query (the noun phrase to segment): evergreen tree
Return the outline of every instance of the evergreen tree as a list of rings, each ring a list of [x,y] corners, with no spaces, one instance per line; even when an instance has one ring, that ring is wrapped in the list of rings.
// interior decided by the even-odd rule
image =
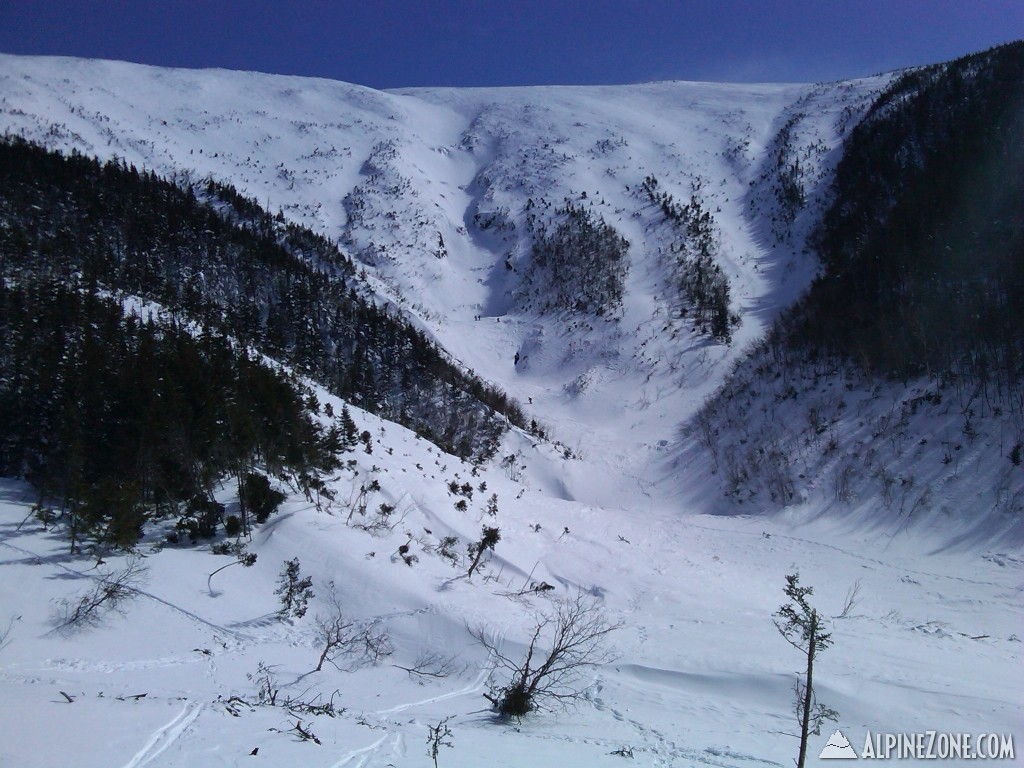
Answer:
[[[291,617],[301,618],[306,614],[308,600],[315,596],[312,590],[312,582],[310,577],[301,577],[299,558],[295,558],[286,562],[278,581],[279,586],[274,594],[279,596],[282,607],[279,611],[279,615],[283,618]]]

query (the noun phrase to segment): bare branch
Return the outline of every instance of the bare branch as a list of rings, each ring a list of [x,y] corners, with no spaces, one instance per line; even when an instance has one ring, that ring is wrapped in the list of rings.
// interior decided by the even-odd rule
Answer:
[[[11,616],[8,621],[6,626],[0,633],[0,650],[2,650],[10,644],[11,640],[10,638],[15,622],[21,619],[21,616]]]
[[[391,665],[406,672],[411,676],[423,678],[445,679],[455,671],[456,656],[445,656],[433,651],[424,651],[417,658],[411,667],[397,664]]]
[[[127,560],[125,568],[119,571],[106,573],[96,577],[92,587],[76,599],[64,598],[56,604],[54,619],[56,631],[68,632],[97,624],[105,612],[112,610],[121,611],[126,603],[135,597],[144,583],[147,569],[138,556],[130,555]]]
[[[286,730],[271,728],[268,730],[281,733],[293,733],[298,741],[311,741],[320,746],[322,741],[309,729],[309,726],[303,726],[301,719],[296,719],[295,725]]]

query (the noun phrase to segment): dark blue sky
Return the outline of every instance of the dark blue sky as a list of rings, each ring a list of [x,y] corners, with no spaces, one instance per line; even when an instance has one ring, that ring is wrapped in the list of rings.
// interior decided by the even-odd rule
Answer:
[[[0,52],[67,55],[120,59],[166,66],[231,68],[328,77],[380,88],[427,85],[486,85],[622,83],[661,79],[761,81],[812,81],[861,76],[904,66],[940,61],[1024,37],[1024,0],[659,0],[373,0],[328,2],[251,0],[107,0],[0,0]]]

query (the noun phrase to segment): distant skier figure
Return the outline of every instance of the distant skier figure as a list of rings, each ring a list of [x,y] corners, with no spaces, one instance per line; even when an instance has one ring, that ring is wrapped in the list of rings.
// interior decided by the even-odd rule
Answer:
[[[519,359],[520,361],[520,356],[518,352],[516,352],[514,356],[514,365],[518,365]]]

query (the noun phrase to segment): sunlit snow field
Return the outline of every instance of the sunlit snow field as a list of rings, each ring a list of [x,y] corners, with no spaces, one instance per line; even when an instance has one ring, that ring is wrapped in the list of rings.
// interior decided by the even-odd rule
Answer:
[[[1004,732],[1024,741],[1024,559],[1021,523],[990,502],[995,486],[1019,494],[1004,442],[1020,426],[990,420],[954,468],[941,467],[931,448],[893,458],[892,473],[914,474],[931,489],[928,507],[901,515],[867,486],[840,504],[823,484],[781,510],[762,498],[739,507],[727,498],[688,421],[815,271],[802,240],[820,207],[842,138],[888,78],[820,85],[649,84],[603,88],[447,89],[383,92],[335,82],[218,71],[178,71],[104,62],[2,56],[0,62],[0,126],[58,148],[122,159],[184,182],[211,176],[337,241],[359,260],[380,298],[407,312],[460,362],[515,395],[557,442],[542,442],[512,429],[494,460],[476,469],[399,427],[352,408],[359,427],[372,433],[375,450],[333,481],[338,500],[318,510],[297,493],[252,538],[257,564],[210,573],[231,561],[203,547],[160,547],[164,532],[155,527],[139,547],[147,572],[134,599],[82,632],[56,632],[53,617],[60,599],[82,594],[99,575],[123,568],[124,556],[72,557],[60,529],[45,531],[32,514],[33,490],[12,480],[0,484],[0,634],[0,766],[428,766],[427,729],[448,717],[452,746],[439,749],[440,766],[790,766],[798,748],[791,687],[803,661],[772,624],[787,574],[799,571],[835,640],[814,669],[817,696],[840,714],[809,747],[812,764],[836,727],[860,750],[867,732]],[[529,260],[525,202],[568,198],[593,207],[632,244],[622,313],[597,320],[536,312],[522,292],[520,268]],[[582,673],[578,706],[500,723],[483,695],[498,678],[472,631],[481,629],[510,656],[526,646],[537,614],[582,591],[615,623],[605,662]],[[740,324],[730,345],[712,343],[675,312],[662,257],[673,235],[637,191],[649,174],[682,202],[697,194],[714,218]],[[387,631],[395,652],[375,665],[352,662],[313,673],[320,655],[314,617],[325,612],[331,582],[347,615]],[[808,162],[808,205],[791,224],[776,224],[771,172],[779,129],[791,121],[795,148]],[[475,541],[483,524],[501,526],[501,540],[483,571],[468,579],[426,546],[447,534]],[[392,531],[374,535],[349,526],[346,502],[372,476],[403,519]],[[282,620],[274,591],[284,561],[297,557],[316,594],[306,618]],[[336,718],[256,704],[261,664],[269,667],[283,698],[335,703]],[[896,387],[858,400],[859,416],[836,427],[853,432],[895,407]],[[406,672],[431,652],[450,660],[448,674],[434,679]],[[452,480],[477,488],[464,513],[447,486]],[[952,418],[914,423],[921,430],[957,430]],[[499,496],[496,522],[483,513],[491,493]],[[399,556],[403,544],[419,557],[410,567]],[[321,743],[298,738],[296,720]],[[536,595],[527,588],[545,582],[555,589]]]

